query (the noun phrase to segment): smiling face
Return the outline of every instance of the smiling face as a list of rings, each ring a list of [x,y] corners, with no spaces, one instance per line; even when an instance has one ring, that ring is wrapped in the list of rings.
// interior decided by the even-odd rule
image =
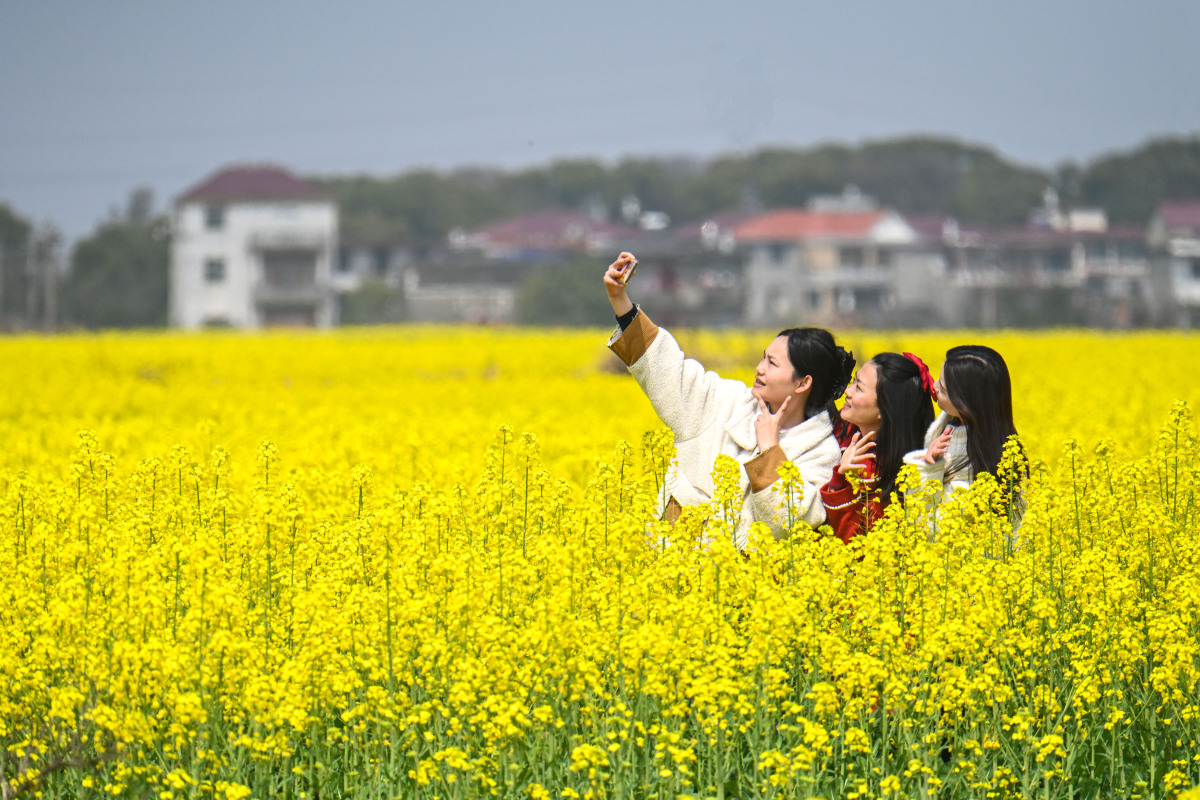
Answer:
[[[879,429],[881,416],[878,406],[877,389],[877,366],[872,362],[867,362],[857,373],[852,383],[847,387],[844,402],[839,415],[844,421],[857,427],[864,432]]]
[[[946,366],[943,362],[939,378],[935,385],[935,400],[940,408],[952,417],[958,418],[961,416],[959,410],[954,406],[949,394],[945,381],[946,379]]]
[[[775,338],[766,349],[756,369],[753,390],[754,395],[764,401],[773,413],[777,411],[785,399],[792,395],[788,413],[791,414],[795,405],[803,409],[808,389],[811,387],[812,379],[808,375],[797,376],[788,356],[788,341],[786,337],[781,336]]]

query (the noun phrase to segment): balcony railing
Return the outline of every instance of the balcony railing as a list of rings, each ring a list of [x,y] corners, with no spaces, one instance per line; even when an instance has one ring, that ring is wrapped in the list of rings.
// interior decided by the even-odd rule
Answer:
[[[1084,272],[1090,276],[1100,276],[1124,278],[1141,278],[1149,274],[1149,262],[1143,258],[1129,258],[1108,257],[1104,258],[1090,258],[1085,261]]]
[[[323,231],[299,230],[279,230],[275,231],[261,231],[253,233],[247,238],[251,248],[262,250],[287,249],[296,249],[322,251],[329,249],[333,242],[329,234]]]
[[[895,279],[893,272],[890,268],[870,267],[851,267],[840,265],[833,269],[825,271],[816,271],[809,273],[806,277],[809,284],[815,287],[876,287],[890,285]]]
[[[264,283],[259,283],[254,287],[253,294],[255,303],[262,306],[274,306],[319,305],[326,301],[332,292],[331,287],[321,284],[281,285]]]

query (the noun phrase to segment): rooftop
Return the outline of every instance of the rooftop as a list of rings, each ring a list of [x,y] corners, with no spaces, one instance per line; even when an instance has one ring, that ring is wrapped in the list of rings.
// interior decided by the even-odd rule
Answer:
[[[1159,212],[1163,222],[1168,229],[1175,230],[1179,229],[1200,230],[1200,200],[1192,200],[1190,201],[1174,201],[1164,202],[1160,205]]]
[[[321,200],[329,199],[323,190],[297,177],[289,171],[279,166],[263,164],[259,165],[235,165],[220,170],[180,195],[177,203],[198,201],[217,202],[264,200]]]
[[[627,239],[636,233],[634,229],[598,220],[585,214],[571,211],[543,211],[492,225],[468,235],[467,242],[495,247],[570,249],[601,239]]]
[[[877,223],[885,216],[885,212],[877,210],[865,211],[815,211],[799,209],[785,209],[763,213],[748,219],[735,226],[735,234],[740,241],[790,241],[811,238],[867,238]]]

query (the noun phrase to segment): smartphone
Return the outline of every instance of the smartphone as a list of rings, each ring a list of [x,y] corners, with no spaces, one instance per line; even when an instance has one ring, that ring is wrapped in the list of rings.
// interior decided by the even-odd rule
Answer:
[[[635,258],[625,269],[620,278],[621,285],[627,285],[634,275],[639,263]]]

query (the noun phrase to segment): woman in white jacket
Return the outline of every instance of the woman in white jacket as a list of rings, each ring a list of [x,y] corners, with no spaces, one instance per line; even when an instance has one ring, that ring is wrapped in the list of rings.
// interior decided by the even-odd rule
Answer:
[[[842,452],[832,426],[840,423],[834,402],[845,391],[855,361],[824,329],[806,328],[785,330],[769,344],[755,372],[753,388],[740,381],[724,379],[686,356],[670,333],[657,327],[629,298],[625,286],[636,259],[626,251],[608,267],[603,281],[620,328],[609,341],[610,348],[622,359],[651,402],[658,416],[674,433],[677,460],[668,475],[664,506],[659,510],[665,519],[675,520],[683,506],[708,502],[715,491],[711,475],[716,457],[725,453],[741,463],[742,513],[733,537],[739,550],[746,547],[751,523],[763,521],[778,539],[787,535],[777,468],[789,460],[800,470],[802,481],[794,512],[815,528],[826,521],[819,489],[829,480]]]

